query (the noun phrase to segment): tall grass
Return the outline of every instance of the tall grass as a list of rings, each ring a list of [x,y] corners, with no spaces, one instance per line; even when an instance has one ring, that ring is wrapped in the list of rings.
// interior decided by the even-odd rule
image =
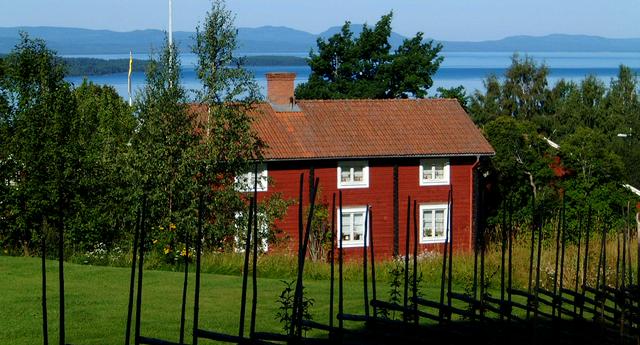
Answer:
[[[297,257],[291,254],[280,252],[260,255],[258,261],[258,276],[263,278],[286,279],[294,279],[296,275]],[[227,275],[242,275],[244,255],[239,253],[205,252],[202,257],[202,272]],[[529,285],[530,241],[523,236],[513,242],[512,279],[514,288],[526,289]],[[540,263],[540,287],[553,290],[554,279],[560,287],[560,268],[556,273],[556,248],[555,239],[547,238],[542,244]],[[458,289],[470,290],[473,285],[475,256],[473,252],[454,252],[452,270],[452,284]],[[435,252],[424,252],[418,255],[418,269],[422,276],[422,284],[426,287],[438,288],[441,284],[442,264],[442,254]],[[485,284],[488,289],[499,289],[501,282],[501,243],[493,243],[488,246],[485,252]],[[621,267],[622,253],[618,260],[618,241],[613,235],[609,235],[606,242],[606,255],[605,278],[608,285],[613,286],[619,285],[622,278],[622,268],[616,273],[616,264],[619,259]],[[575,288],[578,253],[577,244],[566,244],[565,251],[562,286],[571,289]],[[75,255],[69,260],[78,263],[126,267],[131,263],[131,252],[118,255],[107,253],[102,256],[94,256],[92,260],[88,260],[86,255]],[[595,287],[600,254],[601,237],[595,235],[590,238],[588,266],[586,281],[588,285]],[[393,268],[404,265],[403,257],[376,261],[376,279],[384,285],[393,279],[391,272]],[[308,260],[305,265],[305,278],[313,280],[330,280],[330,264],[324,261],[316,262]],[[162,255],[153,252],[145,255],[145,265],[147,269],[178,271],[183,270],[182,264],[169,264]],[[346,259],[343,267],[344,279],[348,281],[362,281],[363,275],[361,259]],[[633,283],[637,284],[637,243],[634,238],[628,243],[630,255],[627,253],[627,282],[631,273],[633,277]],[[585,254],[585,246],[583,242],[580,249],[580,267],[578,273],[578,287],[583,284]],[[480,253],[478,253],[477,281],[480,281]],[[536,275],[536,251],[534,249],[533,281]],[[335,269],[335,279],[339,278],[337,263]],[[509,275],[505,266],[505,284]],[[535,287],[535,280],[530,284]],[[195,265],[190,265],[191,271]],[[413,264],[411,260],[410,270]]]

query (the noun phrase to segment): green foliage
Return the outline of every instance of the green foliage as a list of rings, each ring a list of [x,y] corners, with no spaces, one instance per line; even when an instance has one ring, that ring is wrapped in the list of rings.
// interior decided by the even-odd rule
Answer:
[[[333,244],[333,235],[330,226],[330,207],[327,201],[323,201],[321,190],[316,194],[316,203],[313,214],[309,242],[309,256],[312,261],[322,261],[328,258],[327,253],[330,251]],[[303,213],[308,215],[309,210],[307,210]]]
[[[476,123],[482,127],[486,136],[496,150],[496,156],[483,169],[491,185],[485,205],[488,209],[489,224],[498,224],[503,213],[510,207],[518,228],[525,228],[532,220],[533,209],[547,219],[551,217],[551,210],[560,206],[564,195],[566,212],[575,219],[585,216],[590,206],[600,220],[615,227],[621,226],[620,217],[616,216],[633,197],[621,187],[625,182],[638,186],[640,176],[636,173],[640,167],[640,150],[636,149],[638,140],[634,134],[640,126],[638,86],[637,79],[629,68],[621,66],[618,77],[608,86],[594,76],[587,77],[579,83],[560,81],[552,87],[547,86],[548,69],[543,65],[536,65],[531,58],[514,55],[511,67],[507,70],[503,81],[492,75],[485,80],[485,92],[476,91],[471,98],[469,112]],[[559,151],[546,144],[544,137],[549,138],[560,145]],[[571,222],[570,233],[579,225]],[[536,196],[535,205],[531,203],[532,194]],[[623,138],[618,137],[618,133],[625,133]]]
[[[465,111],[468,111],[470,96],[467,95],[464,87],[462,85],[455,87],[445,88],[441,87],[437,88],[437,92],[436,98],[442,98],[457,99],[458,101]]]
[[[137,121],[137,129],[132,138],[133,152],[129,168],[132,181],[130,191],[133,204],[138,208],[143,194],[147,199],[146,210],[149,221],[146,226],[148,233],[146,246],[162,261],[169,264],[175,264],[179,262],[193,250],[186,245],[187,238],[192,238],[197,220],[197,198],[195,185],[190,167],[192,160],[190,150],[201,143],[194,126],[194,116],[188,109],[187,92],[180,83],[180,64],[177,48],[166,41],[160,54],[151,54],[146,76],[146,84],[136,98],[134,105]]]
[[[392,53],[390,42],[392,13],[385,15],[372,27],[365,25],[359,36],[355,38],[349,21],[345,23],[340,32],[325,40],[320,38],[317,42],[317,52],[311,51],[309,57],[309,65],[312,71],[307,82],[299,85],[296,89],[296,97],[302,99],[381,98],[391,98],[424,97],[433,83],[432,78],[443,59],[437,55],[443,47],[430,41],[424,42],[423,34],[419,32],[412,39],[407,39]]]
[[[496,155],[488,166],[484,167],[497,188],[494,192],[507,198],[517,201],[518,205],[527,206],[532,195],[542,200],[548,199],[554,192],[549,183],[553,177],[553,171],[550,166],[552,162],[550,148],[538,135],[533,124],[527,121],[518,121],[511,117],[502,116],[488,123],[484,128],[486,136],[496,151]],[[526,208],[514,208],[518,220],[523,221],[531,216],[531,210]]]
[[[70,237],[82,251],[100,243],[111,245],[123,239],[122,229],[132,226],[135,217],[131,211],[132,202],[128,196],[131,183],[124,172],[127,168],[131,150],[129,142],[133,135],[136,125],[134,116],[130,108],[112,87],[95,85],[85,80],[81,86],[73,90],[77,108],[77,136],[75,140],[77,166],[74,174],[77,180],[74,197],[69,205],[75,214],[67,222]]]
[[[103,75],[128,72],[129,68],[129,59],[115,59],[81,58],[57,57],[67,70],[66,76],[88,76]],[[282,56],[259,55],[253,56],[241,57],[245,66],[307,66],[307,61],[305,58],[293,56]],[[149,67],[149,60],[145,59],[133,59],[133,72],[145,72]],[[236,65],[232,61],[231,66]]]
[[[73,197],[73,188],[76,184],[73,172],[77,165],[77,146],[74,142],[80,126],[71,89],[63,79],[64,69],[56,60],[53,53],[47,49],[43,41],[30,39],[26,34],[22,34],[20,42],[12,52],[4,58],[0,84],[1,106],[2,114],[0,127],[3,135],[1,161],[4,191],[0,197],[2,231],[0,241],[4,245],[21,245],[25,254],[29,255],[36,237],[34,230],[42,227],[44,219],[49,219],[56,229],[64,228],[64,219],[70,216],[71,212],[68,207]]]
[[[85,76],[102,75],[118,73],[126,73],[129,69],[129,59],[113,59],[83,58],[58,58],[61,62],[66,67],[68,76]],[[148,67],[149,61],[146,60],[134,59],[132,68],[134,72],[144,72]]]
[[[199,57],[196,69],[197,76],[203,84],[203,89],[200,95],[200,101],[209,105],[227,102],[238,102],[239,110],[246,110],[247,106],[259,99],[259,89],[250,72],[243,68],[244,58],[233,57],[234,51],[238,48],[237,31],[234,25],[235,16],[227,9],[224,0],[214,0],[210,11],[207,12],[204,22],[196,27],[196,43],[192,51]],[[233,107],[225,107],[234,110],[238,110]]]
[[[290,281],[280,280],[285,286],[278,298],[277,302],[279,306],[275,316],[279,321],[285,334],[289,334],[292,326],[293,311],[295,296],[295,280]],[[313,318],[310,309],[316,301],[312,298],[309,298],[303,285],[302,290],[302,302],[301,306],[302,310],[302,316],[304,320],[312,320]],[[306,332],[312,328],[307,326],[303,326],[302,330]]]
[[[121,229],[132,221],[123,197],[128,194],[124,171],[129,150],[128,144],[135,127],[134,115],[113,88],[85,83],[73,90],[63,79],[64,68],[57,57],[39,40],[23,35],[21,43],[4,60],[1,86],[2,92],[2,141],[4,157],[0,157],[3,177],[0,221],[4,230],[0,237],[3,246],[13,247],[21,245],[25,254],[31,252],[36,232],[44,233],[44,229],[54,232],[64,226],[67,241],[79,250],[88,249],[99,243],[110,245],[122,239]]]
[[[404,263],[402,257],[396,257],[391,261],[385,263],[388,270],[389,298],[389,302],[393,304],[402,305],[403,303],[404,276],[405,270]],[[403,319],[404,317],[403,313],[396,314],[395,310],[390,312],[387,308],[377,308],[377,316],[386,319],[396,320],[396,317]],[[423,289],[423,271],[419,269],[417,272],[416,281],[416,296],[420,297],[424,296]],[[416,305],[411,300],[413,294],[413,277],[414,271],[410,266],[408,274],[409,278],[409,307],[412,308]]]
[[[400,260],[394,259],[389,272],[391,279],[389,282],[389,302],[400,305],[402,302],[402,298],[403,294],[401,290],[403,288],[404,266]],[[396,319],[396,312],[395,310],[390,313],[385,309],[380,309],[381,316],[385,318]]]
[[[197,94],[201,105],[195,131],[199,136],[200,142],[189,151],[191,159],[188,169],[191,175],[196,177],[198,192],[205,194],[209,211],[215,210],[215,214],[209,217],[211,225],[207,241],[210,245],[223,246],[224,240],[235,233],[235,214],[241,210],[243,203],[240,194],[234,188],[235,177],[251,170],[252,162],[261,161],[263,144],[251,126],[251,119],[249,112],[259,97],[258,87],[250,73],[242,66],[243,60],[235,58],[233,54],[237,47],[237,31],[233,25],[234,17],[226,8],[224,1],[214,1],[202,25],[196,28],[196,45],[192,48],[198,57],[197,74],[203,85],[203,90]]]
[[[193,105],[180,81],[180,63],[176,46],[165,45],[159,54],[152,54],[147,66],[145,87],[136,95],[134,107],[129,107],[111,87],[99,86],[85,82],[74,90],[64,81],[65,65],[41,40],[33,40],[25,35],[12,53],[0,59],[0,246],[14,250],[19,247],[29,256],[41,234],[48,236],[48,242],[53,243],[58,229],[64,229],[68,248],[80,253],[113,248],[130,240],[143,194],[147,197],[148,243],[143,244],[171,263],[191,250],[183,243],[194,234],[199,196],[204,196],[206,206],[205,245],[219,249],[234,233],[235,213],[247,206],[244,196],[234,189],[234,178],[248,170],[253,162],[260,162],[263,145],[251,128],[251,118],[248,114],[258,97],[258,88],[250,74],[232,54],[236,47],[236,33],[231,15],[220,0],[214,4],[196,38],[195,53],[199,56],[198,75],[203,83],[203,90],[198,95],[200,104]],[[262,205],[270,226],[274,226],[276,218],[283,216],[289,204],[275,195]]]
[[[532,57],[526,56],[522,59],[517,53],[512,56],[512,64],[506,71],[502,82],[494,75],[489,76],[484,82],[486,92],[476,91],[471,98],[470,108],[472,117],[476,123],[482,125],[502,115],[524,120],[530,120],[535,117],[546,112],[549,107],[549,94],[547,78],[549,72],[545,65],[537,65]]]
[[[513,55],[511,67],[505,73],[505,80],[502,86],[502,92],[501,107],[503,112],[514,117],[524,119],[529,119],[544,112],[546,107],[548,95],[547,83],[548,69],[544,64],[539,66],[534,62],[533,58],[526,56],[522,59],[516,54]]]
[[[284,198],[280,192],[269,195],[258,203],[258,217],[257,221],[258,227],[258,236],[259,250],[263,249],[259,247],[264,244],[277,246],[279,242],[288,240],[288,238],[283,236],[283,230],[279,227],[278,220],[282,219],[286,214],[288,207],[294,204],[294,200]],[[234,234],[235,241],[234,245],[236,250],[244,250],[246,243],[246,234],[248,225],[249,204],[247,202],[242,205],[242,210],[236,214],[235,224],[236,228]],[[252,242],[256,239],[252,237]]]

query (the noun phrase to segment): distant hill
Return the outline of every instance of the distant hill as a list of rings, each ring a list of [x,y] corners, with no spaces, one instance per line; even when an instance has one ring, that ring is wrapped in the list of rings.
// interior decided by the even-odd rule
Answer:
[[[147,53],[162,46],[166,34],[159,30],[140,30],[125,32],[55,27],[10,27],[0,29],[0,53],[8,53],[19,40],[19,31],[27,31],[31,36],[45,39],[49,47],[61,54],[121,54],[132,50],[137,53]],[[537,51],[592,52],[606,51],[611,52],[640,52],[640,38],[614,39],[594,36],[554,34],[545,36],[513,36],[498,40],[474,42],[452,41],[441,41],[445,51],[481,51],[532,52]],[[302,31],[280,26],[266,26],[257,28],[238,28],[239,53],[288,54],[294,53],[303,54],[316,47],[317,38],[327,38],[340,31],[340,27],[333,27],[317,35]],[[193,32],[174,31],[174,39],[182,51],[188,52],[193,44]],[[405,37],[396,33],[392,33],[391,42],[394,47],[399,45]],[[352,31],[357,35],[362,31],[362,24],[352,24]]]
[[[257,28],[238,28],[239,51],[249,53],[259,53],[263,52],[276,53],[293,53],[308,52],[311,47],[315,47],[317,36],[307,32],[279,26],[265,26]]]
[[[640,38],[614,39],[596,36],[557,34],[542,36],[513,36],[498,40],[475,42],[442,41],[445,51],[476,51],[539,52],[559,51],[566,52],[640,52]]]

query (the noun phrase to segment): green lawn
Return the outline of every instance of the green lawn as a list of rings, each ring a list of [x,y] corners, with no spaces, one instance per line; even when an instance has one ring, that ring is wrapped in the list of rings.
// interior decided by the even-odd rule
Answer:
[[[65,264],[66,304],[66,339],[68,343],[80,345],[89,344],[122,344],[124,339],[130,269],[72,264]],[[2,344],[42,344],[41,284],[40,259],[32,258],[0,256],[0,338]],[[178,272],[156,271],[145,271],[144,278],[142,321],[142,335],[178,341],[183,274]],[[200,324],[202,328],[236,334],[238,326],[242,277],[210,274],[202,274]],[[280,279],[264,279],[258,281],[258,292],[257,331],[280,331],[281,327],[275,316],[278,306],[276,301],[284,286]],[[58,343],[58,302],[57,261],[47,261],[50,344]],[[315,299],[315,304],[311,311],[315,320],[328,324],[329,280],[305,280],[308,296]],[[350,281],[345,283],[345,311],[353,313],[363,313],[362,282]],[[187,339],[191,339],[191,322],[193,314],[193,297],[194,275],[191,273],[187,309]],[[435,287],[422,289],[427,295],[437,298],[439,290]],[[378,285],[379,294],[386,298],[389,288],[387,283]],[[246,324],[248,330],[250,306],[248,307]],[[335,307],[337,312],[337,294]]]

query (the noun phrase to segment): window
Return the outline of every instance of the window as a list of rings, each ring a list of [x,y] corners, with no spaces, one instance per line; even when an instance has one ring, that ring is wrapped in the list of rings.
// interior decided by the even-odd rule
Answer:
[[[448,159],[424,159],[420,161],[420,167],[419,171],[420,175],[420,186],[441,185],[448,185],[450,178],[450,167]]]
[[[246,239],[248,223],[248,215],[244,212],[235,212],[235,228],[236,232],[234,236],[235,244],[235,252],[244,252],[246,247]],[[269,229],[268,222],[265,214],[259,211],[257,216],[258,232],[258,236],[260,240],[258,247],[259,252],[268,252]],[[251,224],[252,229],[250,246],[253,248],[254,235],[253,224]]]
[[[366,214],[366,207],[354,207],[344,208],[343,206],[341,218],[339,208],[336,213],[338,216],[338,226],[339,232],[338,236],[342,237],[342,247],[346,248],[351,247],[360,247],[364,246],[364,239],[365,231],[368,231],[368,226],[365,226],[365,222],[368,221]],[[340,237],[337,237],[337,246],[340,247]]]
[[[253,192],[254,188],[255,179],[254,172],[255,166],[252,165],[249,172],[236,177],[236,190],[243,192]],[[264,163],[258,165],[258,172],[257,191],[260,192],[267,191],[268,187],[268,178],[267,165]]]
[[[369,170],[367,161],[344,161],[338,163],[337,174],[338,188],[369,188]]]
[[[445,204],[426,204],[420,206],[420,219],[421,243],[431,243],[444,242],[447,236],[446,233],[448,230],[448,206]]]

